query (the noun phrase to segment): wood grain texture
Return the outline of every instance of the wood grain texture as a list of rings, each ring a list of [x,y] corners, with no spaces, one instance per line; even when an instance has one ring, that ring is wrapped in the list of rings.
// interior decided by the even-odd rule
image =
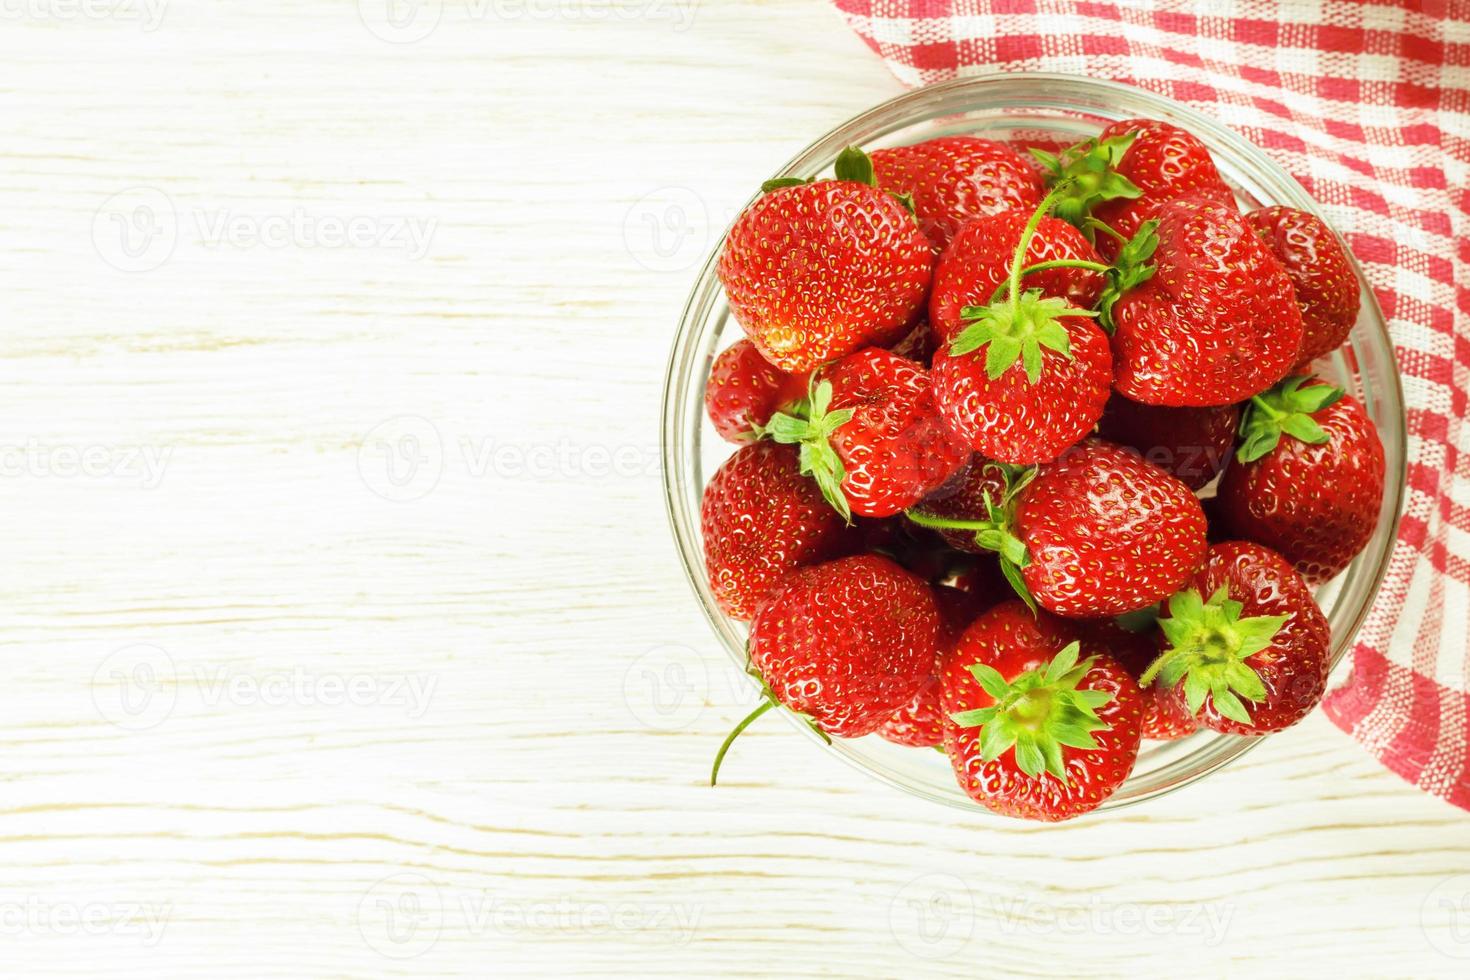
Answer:
[[[7,976],[57,976],[875,976],[1238,975],[1463,976],[1470,950],[1470,821],[1390,776],[1320,717],[1265,745],[1227,772],[1148,807],[1056,829],[977,819],[917,802],[847,770],[774,721],[750,732],[728,760],[719,792],[702,785],[713,748],[749,699],[692,604],[664,525],[656,463],[658,387],[673,327],[695,267],[753,185],[819,133],[899,89],[823,1],[424,3],[435,29],[406,44],[428,21],[386,27],[376,0],[170,2],[152,24],[142,0],[83,7],[61,0],[23,0],[0,23],[0,493],[10,516],[0,646],[12,668],[0,717],[0,961]]]

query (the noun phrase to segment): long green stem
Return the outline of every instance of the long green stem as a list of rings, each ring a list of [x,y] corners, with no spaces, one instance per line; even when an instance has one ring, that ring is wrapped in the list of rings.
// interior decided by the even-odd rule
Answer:
[[[1112,267],[1105,264],[1084,260],[1061,259],[1042,262],[1021,269],[1019,277],[1024,277],[1030,274],[1060,268],[1078,268],[1103,273],[1108,272]],[[1009,280],[998,286],[987,302],[987,305],[994,304],[1009,285]]]
[[[940,529],[973,530],[988,530],[996,528],[995,522],[942,517],[914,509],[905,512],[905,516],[915,523],[925,527]]]
[[[1019,309],[1019,302],[1021,273],[1026,252],[1042,218],[1048,214],[1058,198],[1065,192],[1069,191],[1074,181],[1065,180],[1058,183],[1037,206],[1023,230],[1011,263],[1009,279],[1009,304],[1014,314]]]
[[[764,700],[758,707],[737,724],[723,742],[716,756],[712,767],[710,783],[712,787],[716,785],[718,773],[725,755],[737,737],[752,723],[777,705],[771,700]]]

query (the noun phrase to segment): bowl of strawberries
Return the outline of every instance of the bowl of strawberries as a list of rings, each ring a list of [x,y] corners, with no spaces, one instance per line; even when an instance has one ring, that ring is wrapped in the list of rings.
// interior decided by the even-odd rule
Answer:
[[[715,754],[714,782],[735,736],[769,712],[873,776],[927,799],[989,814],[1052,821],[1144,801],[1201,778],[1313,711],[1372,605],[1394,544],[1404,485],[1406,433],[1397,370],[1383,317],[1357,264],[1302,187],[1267,155],[1217,122],[1165,98],[1116,83],[1059,75],[1013,74],[956,80],[898,96],[823,136],[769,181],[738,216],[696,281],[671,354],[663,406],[665,487],[671,525],[690,582],[719,639],[761,697]]]

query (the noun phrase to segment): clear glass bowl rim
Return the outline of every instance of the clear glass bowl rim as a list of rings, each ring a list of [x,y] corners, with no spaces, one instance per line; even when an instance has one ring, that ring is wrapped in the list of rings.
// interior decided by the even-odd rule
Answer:
[[[891,133],[939,118],[977,112],[1037,110],[1083,115],[1104,110],[1110,118],[1150,117],[1172,120],[1199,136],[1216,156],[1231,154],[1268,190],[1264,200],[1325,215],[1300,184],[1261,150],[1219,122],[1166,97],[1120,83],[1058,73],[1009,73],[960,78],[907,92],[865,111],[820,137],[772,176],[808,176],[822,171],[848,144],[870,146]],[[684,457],[698,450],[700,418],[693,415],[688,385],[703,385],[711,352],[699,347],[703,329],[722,296],[716,268],[722,234],[701,270],[684,309],[667,366],[661,409],[661,452],[666,510],[686,577],[717,637],[737,666],[744,666],[744,639],[735,622],[720,613],[706,582],[698,517],[698,491],[692,492]],[[1359,392],[1379,428],[1386,455],[1385,495],[1374,539],[1343,576],[1352,612],[1346,629],[1334,624],[1332,659],[1334,669],[1351,646],[1376,597],[1393,550],[1405,489],[1407,435],[1402,393],[1392,344],[1382,314],[1358,263],[1349,255],[1364,298],[1364,310],[1348,344],[1356,350],[1366,347],[1381,366],[1375,390]],[[1131,778],[1098,812],[1139,804],[1190,784],[1242,756],[1263,739],[1214,736],[1184,756],[1146,775],[1143,785]],[[787,712],[780,712],[794,729],[864,773],[914,795],[970,812],[994,816],[989,810],[963,796],[938,794],[899,771],[879,767],[847,750],[840,739],[828,746],[811,728]]]

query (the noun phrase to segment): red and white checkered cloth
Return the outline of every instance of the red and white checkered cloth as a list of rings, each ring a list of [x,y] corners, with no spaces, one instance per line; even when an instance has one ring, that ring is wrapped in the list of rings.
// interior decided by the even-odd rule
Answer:
[[[1358,637],[1350,679],[1323,704],[1330,718],[1390,768],[1421,788],[1470,810],[1470,638],[1470,426],[1466,419],[1470,385],[1470,0],[1218,0],[1103,2],[1056,0],[833,0],[845,18],[906,85],[1001,71],[1055,71],[1123,81],[1158,92],[1209,113],[1265,149],[1323,205],[1365,269],[1390,324],[1408,405],[1408,494],[1400,534],[1380,596]]]

